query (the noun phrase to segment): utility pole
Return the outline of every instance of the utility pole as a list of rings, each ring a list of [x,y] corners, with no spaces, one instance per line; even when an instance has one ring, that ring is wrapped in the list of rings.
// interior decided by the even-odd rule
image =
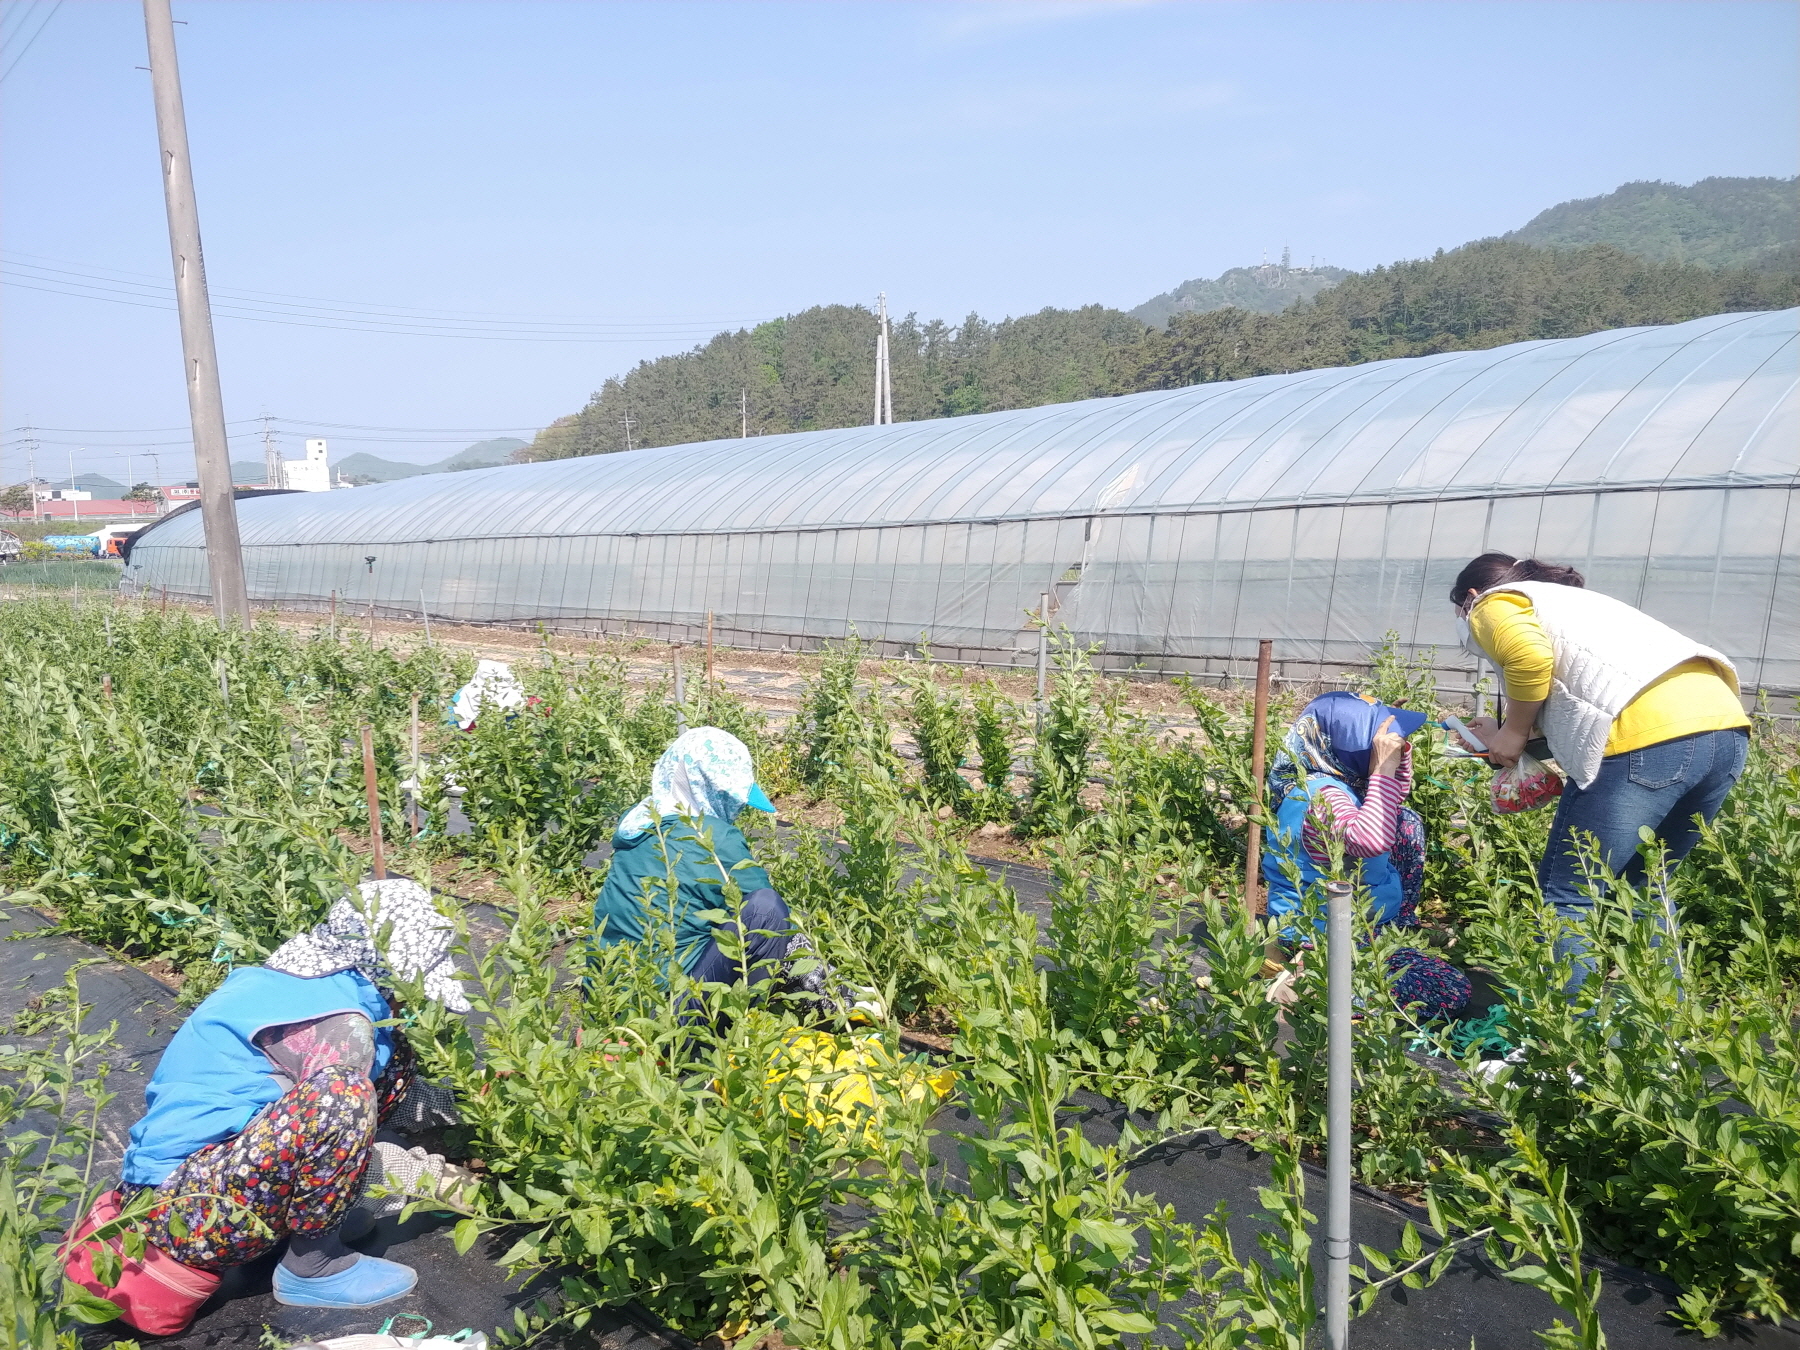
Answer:
[[[69,473],[70,501],[72,508],[74,521],[79,523],[79,503],[74,494],[76,490],[73,462],[74,456],[74,451],[72,448],[69,452]]]
[[[628,414],[620,419],[624,434],[625,448],[628,452],[634,448],[632,441],[632,430],[635,424],[635,419]]]
[[[263,431],[265,454],[265,486],[276,489],[285,488],[284,470],[279,450],[275,443],[271,417],[265,413],[263,418],[265,425]]]
[[[144,0],[145,22],[183,353],[209,574],[215,612],[221,628],[236,622],[247,627],[250,617],[229,459],[229,453],[174,36],[170,0]]]
[[[747,388],[741,390],[740,399],[741,438],[747,438]]]
[[[34,521],[40,519],[36,487],[37,479],[35,467],[35,454],[37,447],[37,441],[31,428],[27,427],[25,440],[28,464],[27,484],[32,493],[32,517]]]
[[[889,325],[885,293],[878,295],[877,319],[878,325],[875,378],[875,396],[874,425],[893,424],[891,374],[889,359]]]

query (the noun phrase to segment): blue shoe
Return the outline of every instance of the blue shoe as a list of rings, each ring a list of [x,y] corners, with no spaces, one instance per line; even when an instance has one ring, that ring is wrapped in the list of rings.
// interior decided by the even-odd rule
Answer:
[[[363,1255],[351,1266],[335,1274],[317,1277],[298,1277],[282,1266],[277,1266],[273,1281],[273,1294],[276,1301],[286,1306],[356,1309],[374,1307],[400,1297],[412,1290],[417,1282],[417,1272],[409,1267],[384,1259]]]

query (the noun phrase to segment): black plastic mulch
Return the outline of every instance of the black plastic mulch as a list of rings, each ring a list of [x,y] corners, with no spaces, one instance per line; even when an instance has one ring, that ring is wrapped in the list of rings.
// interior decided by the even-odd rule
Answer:
[[[147,1344],[187,1348],[261,1345],[268,1331],[288,1341],[375,1331],[394,1313],[417,1313],[442,1333],[512,1324],[515,1309],[535,1302],[540,1290],[510,1281],[493,1262],[508,1239],[492,1239],[458,1257],[446,1221],[416,1218],[404,1226],[387,1220],[357,1247],[417,1267],[422,1278],[411,1296],[380,1309],[352,1314],[285,1308],[269,1294],[275,1255],[233,1272],[187,1334]],[[53,932],[34,912],[0,909],[0,950],[0,1021],[59,983],[77,962],[93,962],[80,974],[83,1001],[92,1005],[88,1028],[119,1023],[110,1086],[118,1095],[101,1117],[104,1137],[97,1176],[115,1169],[157,1055],[182,1018],[170,989],[139,969],[110,959],[86,944]],[[1417,1292],[1394,1286],[1351,1329],[1354,1344],[1374,1350],[1523,1350],[1559,1316],[1548,1296],[1503,1278],[1478,1252],[1464,1252],[1437,1285]],[[1256,1253],[1259,1211],[1256,1192],[1269,1181],[1265,1159],[1246,1146],[1207,1135],[1160,1145],[1134,1162],[1133,1181],[1172,1206],[1181,1220],[1200,1221],[1223,1202],[1240,1255]],[[1702,1344],[1668,1320],[1677,1291],[1669,1281],[1602,1259],[1604,1325],[1614,1350]],[[582,1335],[563,1335],[548,1344],[637,1350],[689,1345],[681,1337],[616,1312],[595,1322]],[[1390,1251],[1398,1245],[1405,1221],[1423,1216],[1403,1202],[1360,1187],[1353,1203],[1353,1240]],[[1727,1345],[1800,1350],[1800,1334],[1763,1324],[1739,1324],[1727,1330]],[[1077,1100],[1083,1131],[1103,1145],[1117,1139],[1121,1114],[1099,1098]],[[937,1152],[952,1173],[962,1171],[947,1131],[972,1128],[965,1110],[952,1104],[938,1116]],[[1033,888],[1041,906],[1044,879],[1027,868],[1007,863],[1007,880]],[[1309,1208],[1323,1214],[1323,1176],[1309,1168]],[[87,1343],[102,1347],[118,1334],[117,1326],[88,1329]],[[1323,1288],[1323,1239],[1315,1232],[1313,1255]],[[480,905],[480,928],[497,927],[489,907]]]

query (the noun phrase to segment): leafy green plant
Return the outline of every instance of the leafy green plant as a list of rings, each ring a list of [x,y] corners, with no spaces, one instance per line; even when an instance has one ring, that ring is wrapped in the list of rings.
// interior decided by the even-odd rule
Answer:
[[[1098,646],[1082,647],[1066,629],[1052,637],[1052,678],[1034,743],[1030,787],[1021,822],[1032,833],[1048,834],[1071,828],[1086,812],[1080,796],[1087,783],[1090,753],[1106,712],[1095,708],[1098,675],[1090,661]]]
[[[908,704],[912,730],[920,760],[919,794],[930,807],[961,812],[966,808],[971,788],[959,773],[968,751],[973,726],[968,706],[958,691],[940,684],[929,658],[929,648],[921,641],[920,648],[925,660],[923,669],[911,668],[901,676],[909,692]]]

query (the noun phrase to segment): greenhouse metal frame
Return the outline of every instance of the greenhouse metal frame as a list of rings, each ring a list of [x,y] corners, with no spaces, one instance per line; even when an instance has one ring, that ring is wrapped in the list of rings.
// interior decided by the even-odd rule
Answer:
[[[927,639],[944,659],[1015,665],[1035,659],[1040,596],[1049,595],[1051,622],[1100,647],[1108,668],[1228,676],[1246,674],[1261,637],[1274,637],[1280,673],[1295,680],[1361,669],[1390,630],[1412,651],[1434,648],[1448,682],[1469,682],[1475,661],[1458,647],[1447,587],[1464,561],[1490,548],[1575,564],[1594,588],[1624,599],[1734,658],[1746,688],[1793,694],[1800,678],[1800,310],[1753,313],[950,419],[709,442],[415,478],[349,490],[239,501],[248,589],[255,604],[359,611],[693,641],[713,615],[719,642],[742,647],[804,649],[854,633],[893,654]],[[146,530],[130,554],[127,587],[197,599],[207,592],[200,514],[194,511]]]

